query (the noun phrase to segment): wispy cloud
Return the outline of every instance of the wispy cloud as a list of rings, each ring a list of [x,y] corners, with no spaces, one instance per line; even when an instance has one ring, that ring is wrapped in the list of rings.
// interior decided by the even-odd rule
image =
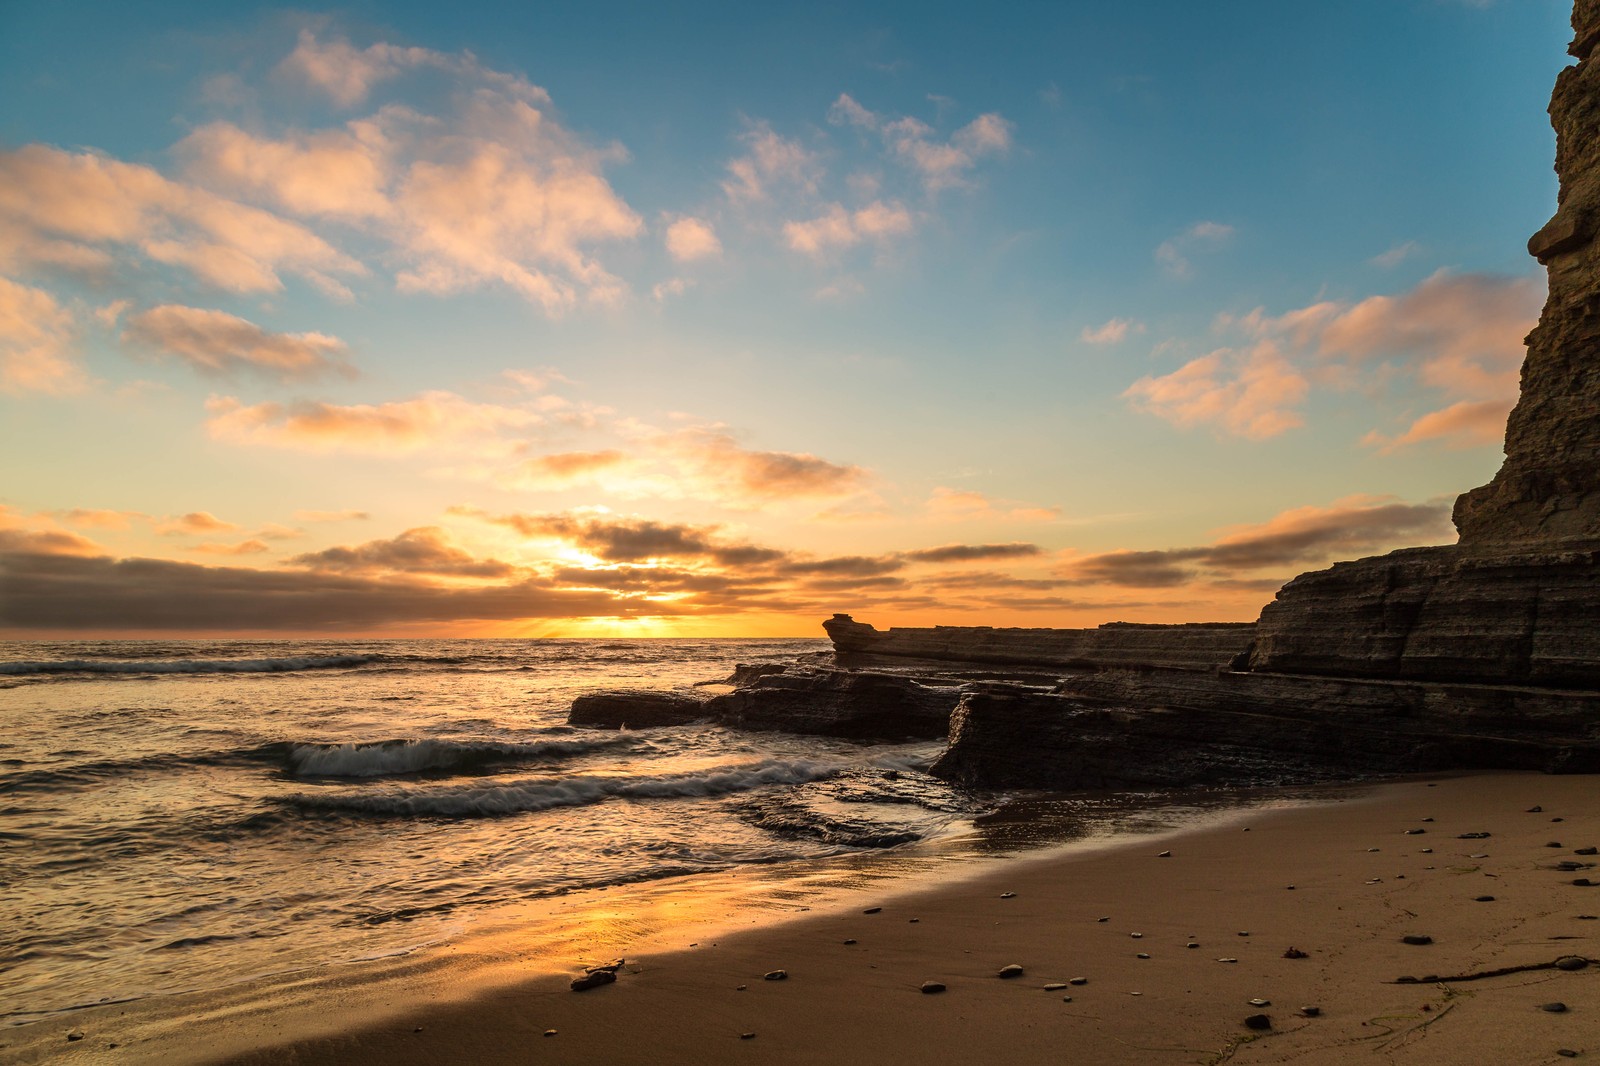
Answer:
[[[36,393],[60,395],[80,392],[88,386],[89,378],[78,357],[76,347],[77,327],[71,312],[46,291],[0,277],[0,392],[12,394]]]
[[[129,316],[121,338],[129,344],[184,361],[201,371],[224,374],[240,368],[288,380],[303,379],[330,372],[352,373],[345,359],[346,345],[337,338],[314,332],[293,334],[271,332],[242,318],[224,312],[177,305],[163,305]]]
[[[1084,327],[1080,334],[1080,339],[1086,343],[1097,345],[1106,345],[1119,344],[1132,335],[1145,333],[1146,326],[1137,320],[1121,318],[1113,318],[1096,327]]]
[[[1189,279],[1194,274],[1190,257],[1199,252],[1212,250],[1225,244],[1233,235],[1235,231],[1233,226],[1213,221],[1204,220],[1195,223],[1173,237],[1161,243],[1154,252],[1155,261],[1171,276],[1182,279]]]
[[[847,248],[866,240],[881,241],[910,232],[913,227],[913,215],[904,206],[896,202],[875,201],[852,212],[837,203],[830,204],[821,216],[809,220],[786,222],[783,227],[785,241],[791,249],[815,256],[821,256],[834,249]]]
[[[828,118],[831,123],[858,128],[879,135],[890,157],[916,173],[929,193],[969,184],[970,173],[984,157],[1003,154],[1011,148],[1013,137],[1013,124],[996,112],[984,113],[956,130],[947,138],[941,138],[932,126],[912,116],[891,117],[869,110],[848,94],[841,94],[830,108]]]
[[[668,225],[664,239],[668,252],[675,261],[688,262],[721,255],[722,245],[712,225],[703,219],[692,217],[681,217]]]

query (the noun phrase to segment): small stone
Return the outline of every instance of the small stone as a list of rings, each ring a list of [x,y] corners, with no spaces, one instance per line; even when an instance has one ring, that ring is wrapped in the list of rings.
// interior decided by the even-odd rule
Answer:
[[[1375,847],[1367,849],[1368,853],[1376,853],[1381,850],[1378,848]]]
[[[1564,817],[1553,817],[1550,821],[1553,823],[1559,823],[1564,821]]]
[[[857,944],[857,940],[853,938],[846,938],[841,942],[845,945],[853,945]]]
[[[912,918],[908,920],[908,924],[918,924],[921,920],[918,918]]]
[[[753,1032],[745,1032],[740,1034],[740,1040],[746,1040],[753,1039],[757,1034]]]
[[[1261,1031],[1270,1030],[1272,1027],[1270,1017],[1265,1014],[1255,1014],[1245,1018],[1243,1024],[1248,1028],[1252,1030]]]
[[[1262,1007],[1271,1006],[1270,1001],[1262,998],[1253,998],[1247,1001],[1249,1005],[1255,1007]]]
[[[788,975],[785,970],[779,969],[764,974],[764,979],[768,981],[779,981],[787,979]]]
[[[740,985],[736,987],[736,991],[746,991],[748,987],[747,985]]]
[[[1017,893],[1008,891],[1001,893],[999,898],[1004,899],[1008,899],[1015,898],[1016,894]]]
[[[1588,914],[1581,914],[1576,916],[1576,920],[1600,920],[1600,916]]]
[[[1306,1017],[1317,1017],[1321,1015],[1321,1010],[1319,1006],[1308,1006],[1300,1007],[1300,1013]]]
[[[1536,805],[1527,809],[1527,813],[1542,813],[1543,809],[1541,805]]]
[[[1143,938],[1144,933],[1140,932],[1133,932],[1129,934],[1131,938],[1135,939],[1139,939]]]
[[[1069,979],[1068,984],[1074,986],[1079,986],[1086,985],[1089,980],[1085,977],[1075,977]]]
[[[880,913],[883,908],[874,906],[863,910],[862,913],[867,915]]]
[[[1110,920],[1109,916],[1102,916],[1097,919],[1097,922],[1102,923],[1106,923]]]
[[[1431,854],[1434,850],[1431,848],[1424,848],[1420,849],[1420,853],[1425,854]]]
[[[1294,884],[1286,885],[1286,890],[1295,890],[1296,886]]]
[[[1023,976],[1024,972],[1024,968],[1019,964],[1010,964],[1003,967],[997,972],[997,976],[1003,979],[1010,979]]]
[[[1186,948],[1191,949],[1198,949],[1201,945],[1197,942],[1191,941],[1186,944]]]
[[[1420,835],[1426,833],[1426,829],[1416,828],[1405,830],[1405,835]]]
[[[1286,959],[1301,959],[1308,958],[1310,954],[1292,946],[1284,952],[1282,957]]]
[[[1489,857],[1487,853],[1476,853],[1469,856],[1469,858],[1476,859],[1484,859]]]
[[[591,989],[615,982],[617,978],[615,971],[608,969],[596,969],[581,976],[573,978],[570,983],[570,990],[575,991],[582,991]]]
[[[80,1041],[85,1038],[85,1034],[83,1030],[75,1028],[70,1030],[66,1034],[66,1040],[70,1042]]]
[[[1491,834],[1488,832],[1478,831],[1458,834],[1457,839],[1484,839],[1489,838]]]
[[[545,1037],[553,1037],[559,1034],[557,1029],[547,1029],[541,1034]],[[420,1026],[417,1031],[421,1031]]]
[[[1593,846],[1574,849],[1574,854],[1586,856],[1600,854],[1600,848]]]
[[[1563,1013],[1567,1011],[1567,1006],[1562,1002],[1557,1001],[1539,1005],[1539,1009],[1549,1013]]]
[[[1216,960],[1220,963],[1226,963],[1233,964],[1238,962],[1237,958],[1231,957],[1220,957]]]
[[[1571,883],[1572,885],[1580,887],[1593,887],[1593,882],[1588,878],[1576,878]]]
[[[1415,946],[1423,946],[1433,944],[1433,937],[1426,935],[1406,935],[1401,938],[1403,944]]]
[[[1571,1049],[1562,1048],[1557,1050],[1556,1054],[1561,1057],[1570,1058],[1575,1058],[1578,1056],[1578,1052]]]
[[[1566,956],[1556,960],[1555,967],[1559,970],[1571,972],[1585,969],[1589,964],[1588,959],[1578,956]]]
[[[1043,985],[1043,990],[1050,991],[1058,991],[1069,987],[1067,983],[1063,982],[1055,982]]]
[[[1248,931],[1239,931],[1236,935],[1240,937],[1247,937],[1252,934]]]
[[[1481,895],[1474,898],[1474,901],[1479,902],[1491,902],[1496,900],[1496,897],[1492,895]]]
[[[1141,959],[1147,960],[1151,958],[1150,954],[1141,952],[1142,953],[1137,953],[1136,958]]]
[[[1157,857],[1167,858],[1172,856],[1172,852],[1170,850],[1166,850],[1159,853]]]
[[[1425,823],[1431,823],[1436,820],[1432,817],[1425,817],[1420,820]]]
[[[925,981],[920,987],[920,991],[924,994],[934,994],[941,993],[946,991],[946,986],[942,983],[934,981]]]
[[[1069,995],[1062,997],[1062,1002],[1069,1003],[1073,1002],[1073,997]]]
[[[1545,847],[1550,848],[1561,848],[1565,846],[1559,841],[1550,841],[1545,844]]]

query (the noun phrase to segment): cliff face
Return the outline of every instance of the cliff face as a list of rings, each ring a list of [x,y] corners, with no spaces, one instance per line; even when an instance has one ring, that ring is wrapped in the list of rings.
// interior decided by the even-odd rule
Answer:
[[[1529,241],[1529,251],[1548,269],[1549,297],[1538,325],[1529,336],[1519,401],[1507,424],[1505,464],[1491,483],[1459,497],[1454,515],[1463,545],[1595,536],[1600,529],[1600,425],[1600,251],[1595,235],[1600,231],[1600,65],[1592,61],[1600,36],[1600,2],[1580,0],[1573,13],[1575,38],[1569,50],[1580,62],[1559,74],[1549,110],[1557,138],[1558,208],[1553,218]]]

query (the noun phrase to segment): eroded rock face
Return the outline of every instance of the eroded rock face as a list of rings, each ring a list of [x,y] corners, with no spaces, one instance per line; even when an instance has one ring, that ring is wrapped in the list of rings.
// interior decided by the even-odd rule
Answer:
[[[604,729],[643,728],[682,724],[710,717],[709,697],[698,693],[640,690],[615,690],[590,693],[575,698],[569,712],[569,724]]]
[[[783,673],[758,676],[746,686],[710,701],[716,720],[732,727],[858,738],[897,739],[908,737],[939,738],[947,735],[951,713],[960,695],[958,689],[923,685],[903,676],[878,672],[823,670],[800,667]]]
[[[1558,207],[1554,218],[1530,240],[1529,249],[1548,269],[1549,296],[1538,325],[1529,336],[1519,401],[1507,424],[1505,463],[1492,482],[1459,497],[1453,514],[1464,545],[1600,536],[1600,243],[1594,239],[1600,227],[1600,63],[1593,58],[1600,38],[1600,9],[1594,0],[1579,0],[1573,14],[1575,38],[1570,50],[1580,61],[1559,74],[1549,109],[1557,140]]]

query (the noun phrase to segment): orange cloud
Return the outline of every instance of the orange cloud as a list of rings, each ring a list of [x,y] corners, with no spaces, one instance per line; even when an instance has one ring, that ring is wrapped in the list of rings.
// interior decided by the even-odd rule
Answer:
[[[557,453],[526,460],[519,468],[519,483],[528,488],[559,488],[590,480],[597,474],[609,470],[614,470],[628,461],[623,452],[612,449],[598,451]]]
[[[526,407],[473,402],[447,391],[426,392],[411,400],[377,404],[338,405],[320,402],[278,403],[269,402],[248,406],[231,396],[214,396],[207,401],[207,430],[215,439],[320,452],[344,451],[374,454],[402,455],[428,448],[452,448],[492,440],[502,431],[525,429],[543,424],[544,416]]]
[[[231,556],[236,556],[258,554],[270,551],[270,547],[260,539],[250,539],[245,541],[233,544],[228,544],[208,542],[193,546],[189,550],[196,553]]]
[[[74,351],[77,331],[73,317],[50,293],[0,277],[0,392],[17,395],[27,393],[66,394],[84,390],[89,380]]]
[[[1193,360],[1168,375],[1142,377],[1122,393],[1136,409],[1155,415],[1184,429],[1212,423],[1228,433],[1254,440],[1267,439],[1304,423],[1296,409],[1305,399],[1310,387],[1306,377],[1293,367],[1272,341],[1262,341],[1244,353],[1223,349]]]
[[[1080,339],[1086,343],[1097,345],[1106,345],[1122,343],[1130,334],[1144,333],[1145,325],[1133,319],[1113,318],[1097,327],[1084,327],[1080,334]]]
[[[1430,441],[1439,441],[1451,449],[1500,444],[1504,439],[1507,418],[1513,405],[1511,400],[1489,400],[1485,401],[1461,401],[1420,417],[1402,433],[1392,438],[1375,431],[1368,433],[1361,443],[1377,448],[1382,454],[1390,454],[1404,447]]]
[[[237,524],[221,520],[209,512],[197,511],[166,520],[157,526],[157,531],[165,535],[192,535],[234,531],[240,528]]]
[[[76,260],[85,267],[106,266],[112,261],[104,246],[120,250],[134,249],[150,260],[184,268],[205,284],[236,293],[269,292],[282,289],[281,273],[297,274],[331,294],[349,296],[334,274],[365,274],[366,268],[307,229],[270,213],[167,179],[151,168],[87,153],[71,153],[41,145],[32,145],[0,154],[0,266],[47,263]]]
[[[448,68],[455,65],[450,57],[424,48],[408,48],[379,43],[359,50],[343,39],[321,41],[310,31],[302,30],[295,50],[279,64],[278,72],[283,78],[305,84],[327,94],[337,104],[348,107],[361,103],[376,84],[399,75],[407,70],[425,66]]]
[[[314,570],[357,573],[390,572],[490,579],[507,577],[516,571],[511,565],[494,559],[479,559],[451,543],[443,531],[435,527],[419,527],[404,532],[394,538],[374,540],[352,547],[337,547],[296,556],[288,561],[290,565]]]
[[[866,240],[882,240],[910,232],[913,225],[912,214],[898,202],[875,201],[851,213],[838,203],[829,204],[823,215],[808,221],[791,221],[784,224],[783,231],[786,242],[791,249],[816,256],[836,248],[846,248]]]
[[[815,189],[821,170],[819,158],[796,141],[780,137],[767,123],[754,123],[740,136],[748,149],[747,154],[731,161],[727,166],[729,177],[721,183],[725,195],[734,203],[745,203],[767,199],[775,187],[793,188],[808,192]]]
[[[1159,245],[1153,254],[1155,259],[1170,275],[1184,280],[1192,276],[1193,269],[1190,257],[1194,252],[1213,249],[1227,242],[1234,234],[1234,227],[1212,221],[1200,221]]]
[[[934,488],[925,506],[930,516],[943,521],[999,521],[1042,522],[1053,521],[1062,517],[1060,508],[1049,508],[1017,504],[1013,501],[995,501],[978,491],[953,489],[943,486]]]
[[[347,347],[340,339],[315,332],[294,334],[270,332],[246,320],[224,312],[176,305],[164,305],[130,316],[121,337],[125,342],[183,360],[200,370],[223,374],[240,367],[288,379],[304,378],[331,371],[351,372],[343,357]]]
[[[681,263],[720,255],[722,247],[713,227],[702,219],[691,217],[682,217],[671,223],[666,229],[665,243],[671,257]]]
[[[847,94],[841,94],[830,108],[828,119],[834,125],[848,125],[879,134],[891,156],[910,168],[919,176],[930,193],[946,188],[967,184],[967,175],[984,156],[1005,153],[1012,144],[1012,124],[997,113],[985,113],[954,132],[947,140],[940,140],[931,126],[913,117],[889,118],[869,110]]]

